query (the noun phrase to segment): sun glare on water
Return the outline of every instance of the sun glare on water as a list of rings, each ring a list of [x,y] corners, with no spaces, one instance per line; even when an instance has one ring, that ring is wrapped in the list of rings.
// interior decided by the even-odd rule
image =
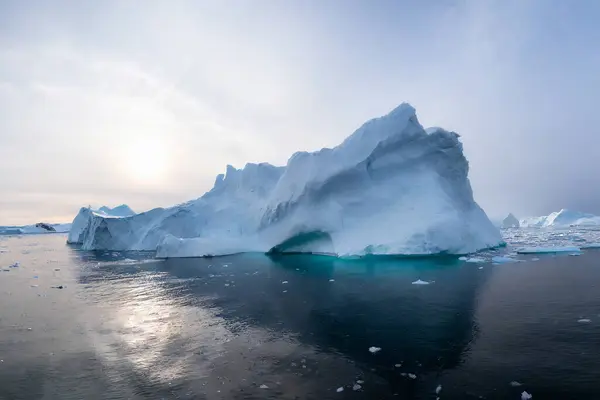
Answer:
[[[125,152],[126,162],[126,171],[135,184],[159,184],[165,177],[168,164],[167,155],[165,144],[158,140],[141,140],[128,145]]]

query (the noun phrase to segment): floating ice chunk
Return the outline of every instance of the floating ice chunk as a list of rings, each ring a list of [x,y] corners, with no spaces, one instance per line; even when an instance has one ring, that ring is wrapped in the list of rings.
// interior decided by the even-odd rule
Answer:
[[[340,393],[344,391],[344,387],[340,387],[335,390],[337,391],[335,392]]]
[[[536,257],[535,257],[530,260],[532,261],[539,261],[540,259]]]
[[[438,385],[436,388],[435,393],[438,394],[440,393],[442,389],[442,385]]]
[[[467,261],[468,259],[468,257],[462,256],[458,258],[460,261]]]
[[[516,381],[511,381],[510,384],[512,387],[518,387],[522,386],[522,384]]]
[[[582,250],[578,247],[574,246],[566,246],[562,247],[558,246],[556,247],[525,247],[517,250],[517,254],[538,254],[557,253],[561,253],[565,252],[570,253],[578,253]]]
[[[484,268],[480,266],[480,267],[477,268],[481,270]]]
[[[382,350],[380,349],[382,348],[372,346],[372,347],[369,348],[369,352],[370,352],[374,354]]]
[[[418,280],[411,283],[414,285],[427,285],[431,283],[426,281],[425,281],[418,279]]]
[[[581,253],[570,253],[569,256],[581,256]]]
[[[417,375],[412,373],[408,373],[407,376],[412,379],[416,379],[417,377]]]
[[[497,264],[512,263],[519,261],[512,258],[503,256],[495,256],[492,258],[492,262]]]
[[[329,279],[329,282],[333,282],[336,280],[333,279]]]
[[[584,318],[580,319],[576,322],[583,323],[590,323],[591,321],[592,320],[587,318]]]
[[[400,368],[402,365],[403,364],[399,363],[394,365],[396,368]]]
[[[270,388],[265,384],[261,384],[263,385],[260,385],[260,389],[266,389]]]
[[[288,284],[288,281],[282,281],[282,284]]]
[[[477,257],[471,257],[466,260],[466,262],[475,263],[485,263],[486,261],[485,259]]]
[[[528,400],[532,398],[533,396],[527,392],[525,391],[524,390],[521,394],[521,399],[524,400]]]
[[[364,381],[362,380],[357,380],[356,383],[359,384],[364,384]]]
[[[359,384],[357,383],[355,384],[354,384],[352,388],[354,390],[352,391],[357,391],[361,389],[363,387]]]
[[[600,249],[600,243],[587,243],[589,244],[581,245],[580,248],[583,249]]]

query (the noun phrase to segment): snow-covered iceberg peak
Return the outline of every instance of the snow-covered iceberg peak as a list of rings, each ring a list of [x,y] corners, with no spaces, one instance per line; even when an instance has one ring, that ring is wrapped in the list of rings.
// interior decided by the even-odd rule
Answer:
[[[474,200],[468,177],[468,166],[457,134],[436,128],[426,130],[419,124],[413,106],[402,104],[387,115],[368,121],[338,146],[313,152],[298,152],[291,157],[285,167],[276,167],[269,164],[248,164],[241,170],[228,165],[226,174],[217,176],[213,189],[198,199],[168,209],[157,209],[125,218],[110,218],[93,213],[82,233],[81,241],[85,249],[136,250],[157,250],[158,257],[174,257],[216,255],[250,251],[267,252],[317,252],[337,255],[467,253],[502,244],[501,235]]]
[[[502,221],[502,228],[519,228],[520,226],[519,220],[511,213],[509,213],[507,217]]]

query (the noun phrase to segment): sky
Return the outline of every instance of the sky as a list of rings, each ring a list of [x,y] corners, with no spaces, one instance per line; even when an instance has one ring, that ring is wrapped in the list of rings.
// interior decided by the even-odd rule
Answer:
[[[211,188],[215,178],[229,164],[241,169],[247,162],[268,162],[283,166],[293,152],[335,146],[367,120],[385,114],[402,102],[412,103],[423,126],[440,126],[461,134],[475,198],[492,218],[511,212],[520,217],[545,214],[564,208],[600,214],[600,132],[600,2],[593,0],[448,1],[326,0],[128,1],[0,0],[0,225],[71,221],[81,206],[129,204],[136,212],[195,199]]]

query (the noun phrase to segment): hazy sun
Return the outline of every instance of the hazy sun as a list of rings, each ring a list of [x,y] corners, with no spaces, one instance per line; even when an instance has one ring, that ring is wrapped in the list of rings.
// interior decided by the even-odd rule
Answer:
[[[165,177],[167,166],[167,149],[164,143],[159,140],[153,139],[145,139],[130,144],[126,149],[125,155],[126,159],[126,169],[129,176],[135,183],[142,184],[153,184],[160,183]]]

